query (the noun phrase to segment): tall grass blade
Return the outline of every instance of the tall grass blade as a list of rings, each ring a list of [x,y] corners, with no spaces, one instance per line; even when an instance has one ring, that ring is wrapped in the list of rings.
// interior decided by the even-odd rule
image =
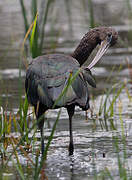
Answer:
[[[132,16],[132,9],[130,1],[131,2],[130,0],[126,0],[126,1],[128,12],[129,19],[131,20]]]
[[[40,5],[39,18],[39,27],[41,28],[38,28],[42,30],[42,29],[41,26],[42,28],[43,18],[44,14],[47,2],[45,1],[47,0],[41,0]]]
[[[28,29],[23,41],[21,51],[21,57],[23,56],[24,52],[24,47],[26,40],[28,37],[32,29],[32,31],[30,43],[30,47],[31,45],[30,49],[31,49],[33,45],[35,32],[37,19],[38,14],[36,14],[35,20],[33,22],[30,26],[29,29]],[[22,115],[22,100],[21,96],[22,96],[21,88],[22,90],[21,86],[22,82],[21,81],[21,67],[22,65],[20,60],[19,65],[19,94],[20,104],[19,108],[20,120],[20,126],[21,134],[24,127],[24,123],[25,119],[24,120],[23,122]],[[21,58],[24,59],[24,61],[23,61],[26,68],[28,67],[28,63],[29,62],[25,61],[26,58]]]
[[[46,1],[42,0],[41,3],[42,4],[44,4],[44,9],[41,8],[41,14],[40,21],[38,21],[42,24],[38,24],[36,19],[37,9],[37,2],[36,0],[32,0],[31,3],[32,10],[31,8],[32,14],[32,19],[36,18],[35,19],[33,31],[33,33],[34,34],[30,35],[31,28],[32,30],[33,22],[32,25],[29,27],[27,24],[27,15],[26,10],[24,4],[22,0],[20,0],[20,2],[23,14],[25,27],[25,31],[26,33],[23,44],[25,44],[25,39],[29,38],[30,47],[30,51],[32,55],[33,59],[34,58],[40,55],[41,55],[42,51],[44,38],[45,30],[45,26],[47,22],[48,14],[49,10],[51,6],[51,4],[56,0],[48,0]],[[24,63],[27,68],[27,64],[25,61]]]
[[[26,130],[24,131],[28,132],[28,125],[27,120],[28,106],[28,102],[27,97],[25,94],[25,99],[23,107],[23,123],[24,123],[23,127],[23,131]],[[27,134],[26,139],[27,144],[29,144],[28,136]]]
[[[124,159],[126,159],[126,143],[125,132],[123,123],[122,114],[122,103],[123,102],[119,101],[119,117],[121,125],[122,139],[122,141],[124,148],[123,147],[124,153]]]
[[[56,128],[56,126],[60,117],[61,112],[61,108],[58,113],[57,118],[52,129],[50,136],[48,140],[48,142],[46,146],[44,155],[44,159],[45,161],[47,157],[47,153],[50,145],[53,138],[54,133]]]
[[[13,113],[13,123],[14,131],[17,132],[18,131],[16,118],[15,117]]]
[[[19,147],[22,152],[26,158],[30,161],[33,166],[35,165],[31,158],[30,158],[28,154],[23,148],[20,144]],[[12,135],[12,139],[16,145],[17,144],[18,144],[17,138],[16,140]]]
[[[22,94],[22,79],[21,75],[22,63],[23,62],[19,61],[19,114],[20,118],[19,122],[20,128],[20,132],[23,136],[23,125],[24,125],[22,112],[23,110]]]
[[[27,32],[29,27],[27,18],[27,14],[25,6],[23,0],[19,0],[20,2],[22,12],[24,21],[25,29],[25,34]]]
[[[36,0],[32,0],[31,3],[31,8],[32,16],[32,20],[34,20],[37,13],[37,1]]]
[[[11,158],[13,162],[16,167],[16,168],[18,171],[22,180],[25,180],[24,173],[22,169],[21,163],[20,163],[17,152],[14,146],[13,142],[12,141],[12,145],[14,152],[17,162],[17,164],[15,163],[14,162],[13,158]]]
[[[101,100],[99,110],[99,117],[103,112],[104,106],[103,102],[104,98],[102,95]],[[115,66],[113,66],[109,76],[106,80],[105,83],[108,83],[111,78],[111,76],[115,68]],[[104,94],[105,93],[109,91],[104,90]]]
[[[26,69],[27,69],[28,65],[28,63],[26,59],[26,58],[27,57],[23,57],[24,54],[24,46],[27,39],[30,35],[31,30],[32,31],[30,43],[30,50],[32,50],[32,48],[34,40],[36,26],[38,14],[37,12],[35,19],[30,26],[27,31],[22,44],[21,51],[21,58],[22,56],[23,58],[22,57],[23,62],[23,63]],[[33,32],[32,30],[33,28]]]
[[[99,113],[98,113],[99,115],[100,117],[103,111],[103,103],[104,97],[102,95],[99,108]]]
[[[4,112],[2,107],[0,107],[0,128],[1,126],[0,131],[0,137],[3,136],[4,128]]]
[[[22,136],[20,140],[17,144],[15,148],[14,146],[13,152],[9,155],[7,160],[5,164],[5,168],[6,167],[9,161],[14,153],[17,149],[24,141],[26,137],[35,127],[36,125],[37,127],[38,122],[35,122],[29,130],[28,128],[28,131]]]
[[[35,175],[35,179],[37,180],[41,171],[41,169],[42,169],[44,165],[44,161],[45,161],[47,157],[47,153],[50,145],[53,138],[54,133],[56,128],[56,126],[60,117],[61,112],[61,108],[58,113],[57,118],[54,124],[50,135],[48,139],[48,143],[46,145],[45,152],[44,150],[44,155],[43,155],[41,160],[40,165],[36,174]]]
[[[33,48],[36,47],[37,47],[37,42],[35,36],[35,34],[37,30],[36,31],[37,23],[38,13],[37,13],[34,20],[32,30],[30,41],[30,48],[32,55],[33,58],[35,56],[35,52]],[[35,43],[35,47],[34,45]],[[36,48],[36,50],[37,50],[37,49]]]
[[[28,104],[29,106],[28,102],[27,95],[25,95],[25,99],[23,107],[23,118],[26,130],[28,128],[27,125],[26,120],[28,112]]]
[[[108,177],[112,180],[114,180],[113,176],[111,175],[109,170],[107,169],[109,168],[105,168],[106,173]]]
[[[38,165],[39,165],[38,157],[39,157],[39,152],[36,152],[36,158],[35,158],[35,173],[34,173],[36,175],[38,172],[37,171],[38,171]],[[35,176],[34,176],[35,177]],[[35,178],[34,178],[35,179]]]
[[[10,134],[11,132],[12,120],[11,114],[10,112],[9,118],[7,130],[7,133]]]
[[[22,180],[26,180],[24,174],[20,169],[18,165],[15,163],[13,159],[12,158],[13,163],[17,170]]]
[[[72,5],[71,7],[72,0],[64,0],[66,8],[68,18],[68,22],[71,35],[72,33],[72,12],[71,14],[72,10],[71,12]]]
[[[30,46],[30,48],[32,56],[32,58],[34,58],[40,55],[39,52],[38,44],[39,32],[39,26],[37,24],[39,23],[36,23],[36,25],[34,33],[34,41],[32,45],[32,50]],[[32,0],[32,20],[34,20],[36,16],[37,12],[37,4],[38,4],[36,0]]]
[[[121,157],[119,153],[120,153],[119,143],[120,145],[119,141],[119,138],[118,137],[114,137],[114,145],[116,150],[118,162],[119,175],[121,179],[127,180],[127,170],[126,170],[124,162],[121,160]]]
[[[90,26],[90,28],[94,28],[95,26],[94,17],[93,4],[92,0],[88,0],[89,12]]]
[[[110,116],[113,116],[113,108],[115,103],[122,91],[125,87],[125,86],[124,82],[118,90],[111,103],[106,113],[107,115],[110,111]],[[116,87],[117,86],[113,87],[116,88]]]
[[[42,25],[42,29],[40,31],[40,40],[39,51],[41,54],[42,51],[44,39],[45,30],[45,26],[47,22],[48,13],[51,5],[54,1],[55,0],[47,0],[47,3],[45,8],[45,12],[43,18]]]
[[[101,98],[101,104],[99,110],[99,114],[100,116],[103,112],[103,114],[105,118],[109,116],[112,117],[113,117],[114,113],[114,105],[116,102],[123,89],[125,88],[125,84],[124,82],[122,83],[123,82],[116,84],[109,89],[108,90],[106,93],[106,96],[103,104],[103,98]],[[110,95],[113,94],[113,98],[114,99],[110,100]],[[117,93],[116,90],[119,85],[122,85],[120,86],[122,87],[118,88]],[[110,105],[109,104],[109,108],[107,105],[108,101]]]

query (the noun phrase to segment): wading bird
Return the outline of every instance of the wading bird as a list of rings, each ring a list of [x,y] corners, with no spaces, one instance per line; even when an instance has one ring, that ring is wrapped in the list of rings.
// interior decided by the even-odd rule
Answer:
[[[91,30],[87,33],[85,35],[82,39],[80,43],[75,50],[72,55],[56,54],[52,54],[40,56],[34,59],[29,65],[26,74],[25,87],[28,100],[29,103],[34,106],[35,110],[36,117],[38,121],[38,126],[41,132],[41,143],[42,155],[44,152],[44,137],[43,132],[44,118],[39,121],[39,118],[49,109],[54,109],[62,107],[66,107],[69,117],[69,130],[70,134],[69,151],[69,155],[72,155],[74,151],[73,137],[72,132],[72,117],[74,114],[74,110],[76,105],[84,110],[88,110],[90,106],[89,105],[89,97],[88,84],[92,86],[92,87],[96,87],[95,81],[92,75],[90,70],[97,62],[108,48],[116,43],[118,36],[117,32],[114,29],[105,27],[99,27]],[[64,96],[58,101],[54,107],[53,106],[55,102],[58,98],[67,84],[71,73],[73,77],[78,70],[80,70],[79,74],[68,88]],[[92,51],[98,44],[100,47],[94,59],[88,67],[84,67],[82,66],[88,58]]]

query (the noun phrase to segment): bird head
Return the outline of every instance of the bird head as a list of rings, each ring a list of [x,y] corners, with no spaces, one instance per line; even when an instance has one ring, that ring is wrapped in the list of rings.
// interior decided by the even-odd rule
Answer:
[[[95,28],[95,31],[97,31],[99,35],[97,36],[99,43],[100,44],[105,41],[105,42],[109,44],[109,46],[111,46],[115,45],[118,39],[118,34],[113,28],[105,27],[98,27],[100,28]]]
[[[90,69],[98,62],[110,46],[114,46],[112,45],[116,44],[118,38],[118,34],[113,28],[103,27],[99,27],[101,28],[97,28],[93,29],[97,32],[95,33],[98,34],[97,37],[97,41],[99,45],[99,49],[95,57],[92,62],[91,62],[87,68]]]

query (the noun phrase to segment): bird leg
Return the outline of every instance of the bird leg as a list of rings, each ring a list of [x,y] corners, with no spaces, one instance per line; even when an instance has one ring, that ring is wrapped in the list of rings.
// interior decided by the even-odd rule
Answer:
[[[73,155],[74,149],[73,139],[72,128],[72,116],[74,115],[74,111],[75,107],[76,106],[72,105],[67,107],[67,111],[69,116],[69,128],[70,136],[69,149],[69,155]]]
[[[44,153],[44,135],[43,131],[44,121],[44,115],[43,115],[45,112],[45,108],[44,110],[43,106],[40,106],[42,105],[38,103],[36,107],[35,105],[35,112],[37,120],[38,126],[40,130],[41,134],[41,146],[42,156]]]
[[[42,126],[40,130],[41,132],[41,148],[42,156],[44,154],[44,150],[45,148],[44,143],[44,139],[43,126]]]

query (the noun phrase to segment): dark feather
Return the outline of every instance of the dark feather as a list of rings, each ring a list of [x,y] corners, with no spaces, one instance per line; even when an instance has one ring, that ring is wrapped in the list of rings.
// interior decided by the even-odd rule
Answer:
[[[69,56],[63,55],[54,54],[52,55],[47,55],[39,57],[33,60],[33,61],[29,66],[27,72],[25,86],[26,86],[26,90],[29,102],[34,105],[36,105],[38,101],[39,102],[43,104],[48,108],[52,108],[52,107],[54,103],[62,92],[66,85],[68,81],[69,76],[72,71],[72,73],[73,77],[80,67],[78,62],[73,58]],[[76,78],[74,82],[70,86],[67,91],[66,93],[58,102],[56,106],[59,107],[64,106],[64,107],[68,105],[73,103],[78,105],[83,108],[87,107],[88,97],[88,89],[86,81],[93,86],[95,85],[92,78],[91,73],[89,76],[89,73],[85,72],[81,72]]]
[[[96,88],[96,82],[90,70],[89,69],[85,69],[84,68],[83,73],[84,80],[88,82],[88,84],[95,88]]]
[[[88,84],[93,87],[97,87],[95,81],[90,71],[82,67],[82,66],[89,56],[95,47],[102,42],[108,43],[112,45],[116,42],[118,37],[118,33],[111,28],[100,27],[102,28],[96,28],[88,32],[83,38],[80,43],[75,50],[71,55],[57,54],[46,55],[38,57],[32,61],[28,68],[26,75],[25,88],[29,103],[30,103],[34,106],[37,119],[39,119],[47,110],[52,108],[66,107],[69,117],[69,128],[70,134],[69,151],[69,155],[73,155],[74,147],[73,143],[72,126],[72,117],[74,114],[76,104],[84,110],[89,110],[89,99]],[[81,70],[75,80],[71,85],[70,83],[68,90],[58,102],[57,100],[66,86],[69,81],[69,75],[76,75],[74,74],[79,71],[77,70]],[[44,117],[38,123],[39,128],[41,131],[41,142],[42,154],[44,154],[44,138],[43,131]],[[109,35],[113,38],[107,42]],[[52,107],[55,102],[56,100],[56,107]]]

